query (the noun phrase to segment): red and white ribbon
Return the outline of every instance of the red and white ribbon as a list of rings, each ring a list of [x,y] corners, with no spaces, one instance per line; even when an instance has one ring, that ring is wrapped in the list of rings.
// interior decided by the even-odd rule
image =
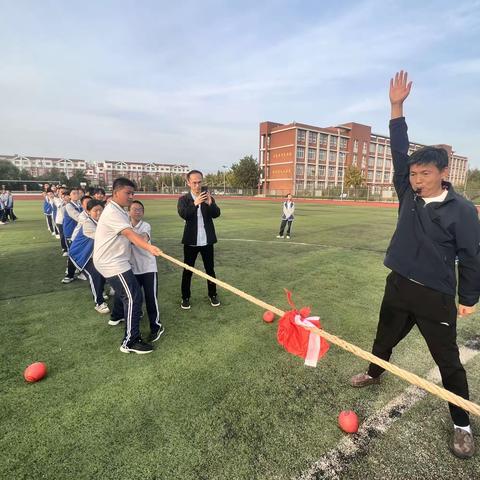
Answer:
[[[308,344],[307,351],[304,364],[311,367],[316,367],[319,358],[321,345],[321,337],[311,332],[310,331]],[[304,318],[304,320],[298,313],[295,317],[295,324],[299,325],[303,325],[309,327],[318,328],[320,319],[320,317],[316,316]]]

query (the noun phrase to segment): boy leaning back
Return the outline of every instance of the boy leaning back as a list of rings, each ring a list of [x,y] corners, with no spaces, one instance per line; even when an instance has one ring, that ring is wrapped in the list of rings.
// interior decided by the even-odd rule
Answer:
[[[105,208],[98,222],[95,236],[93,260],[95,267],[115,290],[115,301],[111,318],[125,319],[125,333],[120,348],[121,352],[143,354],[150,353],[154,348],[142,340],[139,327],[142,307],[142,295],[137,281],[131,267],[131,243],[157,256],[161,254],[161,249],[149,243],[141,236],[134,232],[125,208],[129,207],[133,200],[135,184],[127,178],[119,178],[114,181],[112,198]]]

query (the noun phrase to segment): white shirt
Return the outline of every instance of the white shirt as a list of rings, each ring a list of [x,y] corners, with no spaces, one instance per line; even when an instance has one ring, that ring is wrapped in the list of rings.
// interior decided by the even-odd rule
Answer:
[[[448,193],[448,190],[445,189],[439,196],[433,197],[422,197],[426,205],[427,204],[433,202],[443,202],[445,199]]]
[[[123,273],[131,269],[130,258],[131,260],[131,246],[130,242],[125,236],[120,234],[124,229],[132,229],[127,212],[114,201],[110,201],[105,208],[100,217],[97,227],[95,237],[93,259],[94,265],[101,275],[107,278]]]
[[[65,209],[65,205],[62,199],[57,197],[55,197],[53,201],[57,208],[56,216],[54,220],[56,224],[63,224],[64,215]]]
[[[131,264],[133,273],[137,275],[152,272],[157,272],[157,264],[155,256],[143,249],[132,244],[132,249]],[[134,232],[142,236],[143,237],[146,233],[148,237],[147,241],[151,244],[151,225],[142,220],[133,228]]]
[[[88,215],[86,211],[82,210],[82,211],[79,215],[77,224],[72,234],[71,239],[72,243],[78,233],[80,229],[88,218]]]
[[[207,244],[207,235],[205,230],[203,216],[201,210],[201,204],[200,204],[197,209],[197,240],[196,245],[192,245],[195,246],[206,246]],[[191,195],[194,201],[197,197],[191,192]]]

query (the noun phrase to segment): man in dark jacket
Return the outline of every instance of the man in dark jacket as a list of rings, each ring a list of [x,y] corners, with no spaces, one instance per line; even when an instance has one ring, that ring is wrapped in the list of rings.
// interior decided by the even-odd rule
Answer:
[[[403,114],[403,102],[410,93],[411,83],[407,81],[407,72],[400,71],[390,83],[391,118],[390,125],[390,139],[394,170],[394,185],[400,201],[397,226],[387,251],[384,263],[391,271],[387,278],[377,331],[372,351],[377,356],[388,361],[395,346],[417,325],[440,371],[444,388],[464,398],[469,399],[468,385],[465,371],[460,361],[456,337],[457,308],[455,302],[457,291],[455,264],[458,259],[458,293],[459,297],[458,314],[462,317],[473,312],[480,295],[480,263],[479,259],[480,225],[477,211],[474,205],[455,192],[451,184],[445,180],[448,176],[448,154],[443,148],[425,147],[408,156],[409,143],[406,123]],[[467,412],[449,403],[450,412],[454,425],[452,448],[454,455],[463,458],[471,457],[474,453],[474,442]],[[352,386],[361,387],[379,383],[384,369],[371,363],[367,372],[356,375],[351,380]]]
[[[185,226],[182,241],[184,248],[184,263],[193,267],[199,252],[202,257],[206,273],[215,278],[214,263],[214,244],[217,240],[213,223],[213,219],[220,216],[220,211],[209,191],[204,186],[202,189],[203,173],[197,170],[192,170],[187,175],[187,183],[191,191],[179,198],[177,206],[179,216],[185,220]],[[182,296],[181,309],[190,309],[191,283],[192,272],[184,268],[182,278]],[[209,298],[212,306],[216,307],[220,305],[217,295],[215,283],[207,281]]]

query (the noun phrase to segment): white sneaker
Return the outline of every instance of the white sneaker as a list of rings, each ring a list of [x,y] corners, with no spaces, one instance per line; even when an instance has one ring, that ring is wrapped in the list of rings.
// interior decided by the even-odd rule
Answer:
[[[288,235],[287,234],[286,239],[290,239],[290,236]]]
[[[108,305],[105,303],[100,304],[102,305],[96,305],[95,308],[96,311],[102,314],[106,314],[111,312],[110,311]]]
[[[61,282],[61,283],[66,284],[68,284],[74,281],[76,279],[68,277],[64,277]]]
[[[109,296],[113,296],[115,295],[115,291],[112,286],[111,288],[110,286],[110,289],[108,294]]]
[[[64,251],[66,252],[63,252],[62,256],[64,257],[68,257],[68,252]]]
[[[278,235],[277,234],[276,238],[284,238],[284,236]]]
[[[60,235],[58,234],[55,235],[56,239],[60,239]]]
[[[108,300],[109,298],[109,296],[105,294],[104,293],[103,298],[104,300]]]
[[[83,272],[81,273],[77,276],[77,279],[85,281],[87,280],[87,278],[84,274]]]
[[[108,321],[108,325],[116,326],[117,325],[120,323],[125,321],[125,319],[123,318],[116,320],[111,319]]]

